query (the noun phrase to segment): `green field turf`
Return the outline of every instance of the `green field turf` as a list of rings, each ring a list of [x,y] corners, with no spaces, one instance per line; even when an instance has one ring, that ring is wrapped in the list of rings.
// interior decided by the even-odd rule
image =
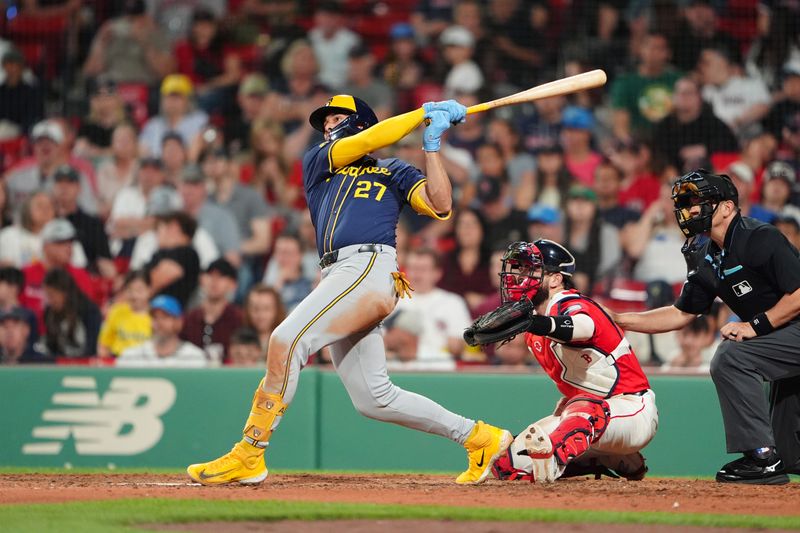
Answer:
[[[268,501],[216,501],[210,500],[131,499],[99,502],[79,502],[56,504],[14,505],[0,505],[0,523],[4,532],[59,532],[68,531],[117,533],[139,531],[147,524],[216,521],[271,521],[287,519],[300,520],[369,519],[409,519],[562,522],[571,523],[610,523],[667,524],[676,526],[739,527],[766,529],[800,529],[800,517],[743,516],[649,512],[568,511],[544,509],[527,509],[461,508],[438,506],[414,506]]]

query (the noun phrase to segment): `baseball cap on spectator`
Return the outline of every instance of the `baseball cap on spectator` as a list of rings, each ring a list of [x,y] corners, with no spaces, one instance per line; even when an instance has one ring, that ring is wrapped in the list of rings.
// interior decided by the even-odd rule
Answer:
[[[527,216],[529,223],[537,223],[550,225],[551,224],[556,224],[560,222],[560,214],[559,210],[547,204],[537,203],[530,207],[527,212]]]
[[[63,181],[67,181],[71,182],[76,183],[80,181],[80,177],[76,169],[68,164],[64,164],[59,166],[56,170],[53,178],[55,182]]]
[[[175,94],[189,97],[193,92],[193,84],[188,76],[181,74],[170,74],[164,78],[161,85],[160,92],[163,95],[173,95]]]
[[[567,195],[568,199],[581,199],[586,200],[592,202],[597,202],[597,196],[595,191],[590,188],[580,185],[574,185],[570,187]]]
[[[32,140],[35,141],[45,138],[49,139],[59,145],[63,143],[65,138],[63,130],[61,126],[57,122],[49,120],[45,120],[36,124],[33,128],[31,135]]]
[[[145,157],[140,160],[140,168],[149,167],[163,169],[163,163],[161,159],[157,157],[151,157]]]
[[[264,96],[269,90],[269,83],[264,75],[257,73],[251,73],[244,78],[241,83],[238,91],[240,95],[247,96]]]
[[[571,129],[590,130],[594,129],[595,121],[593,114],[589,111],[583,108],[575,106],[569,106],[564,109],[562,116],[562,127]]]
[[[14,320],[23,322],[27,323],[30,314],[20,307],[16,306],[11,308],[7,311],[0,314],[0,322],[4,322],[7,320]]]
[[[487,178],[480,181],[477,186],[477,199],[482,203],[490,203],[500,199],[502,190],[502,184],[499,179]]]
[[[390,30],[390,37],[392,40],[407,39],[412,39],[416,36],[413,28],[410,23],[401,22],[393,25]]]
[[[796,180],[796,172],[789,164],[783,161],[773,161],[765,168],[764,177],[765,181],[778,178],[784,180],[791,186],[795,184]]]
[[[43,243],[57,243],[71,241],[75,240],[76,236],[76,232],[74,227],[68,220],[61,218],[56,218],[47,223],[41,231],[41,238]]]
[[[474,37],[471,32],[462,26],[455,25],[447,28],[442,32],[439,39],[442,46],[453,46],[470,48],[474,47],[475,41]]]
[[[162,294],[155,297],[150,303],[150,311],[151,315],[155,310],[160,310],[173,317],[181,317],[182,313],[182,309],[181,305],[177,299],[171,296]]]
[[[2,64],[11,63],[25,64],[25,57],[18,48],[12,46],[2,55]]]
[[[238,280],[238,274],[235,268],[225,258],[218,258],[210,263],[204,272],[208,274],[215,272],[223,276],[234,280]]]
[[[195,165],[187,165],[183,170],[180,178],[182,183],[193,184],[198,184],[205,183],[206,180],[205,177],[199,168]]]
[[[753,170],[748,165],[740,161],[729,164],[727,170],[727,174],[751,185],[755,181],[755,176]]]

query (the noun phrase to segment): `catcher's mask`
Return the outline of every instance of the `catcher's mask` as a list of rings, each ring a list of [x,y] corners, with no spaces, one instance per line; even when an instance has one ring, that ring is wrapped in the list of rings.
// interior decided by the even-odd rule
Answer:
[[[672,198],[674,205],[674,212],[679,226],[684,235],[689,238],[711,231],[712,218],[717,208],[722,201],[731,200],[738,206],[738,191],[729,177],[723,174],[717,175],[703,169],[697,169],[686,174],[675,182],[672,189]],[[695,208],[693,213],[693,207],[699,207],[699,212]]]
[[[325,118],[331,114],[346,114],[349,116],[332,128],[327,139],[331,141],[341,138],[354,135],[378,123],[376,115],[366,102],[356,97],[349,95],[337,95],[330,98],[325,105],[321,106],[311,113],[309,120],[310,124],[317,130],[324,133],[324,126]]]
[[[502,271],[499,275],[501,279],[501,299],[502,303],[521,301],[523,298],[532,299],[540,289],[544,273],[544,265],[541,252],[534,244],[522,241],[518,241],[510,244],[502,259]]]

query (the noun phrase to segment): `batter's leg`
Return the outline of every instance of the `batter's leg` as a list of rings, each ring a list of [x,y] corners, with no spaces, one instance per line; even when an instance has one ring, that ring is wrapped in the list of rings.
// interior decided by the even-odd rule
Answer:
[[[394,253],[362,253],[335,265],[328,270],[320,283],[289,315],[272,333],[268,350],[266,375],[255,392],[250,412],[243,431],[243,439],[227,454],[211,462],[190,465],[187,470],[191,478],[204,484],[243,483],[259,483],[268,475],[263,458],[264,449],[295,393],[301,368],[305,366],[310,354],[335,341],[352,334],[354,330],[370,329],[389,313],[394,305],[390,272],[394,264]]]
[[[421,395],[404,390],[392,383],[387,373],[384,344],[380,331],[378,327],[370,332],[345,338],[331,345],[331,353],[334,365],[357,411],[367,417],[442,436],[461,444],[465,443],[476,422],[451,412],[435,402]]]
[[[345,386],[356,409],[368,417],[443,436],[463,445],[468,453],[469,468],[455,479],[459,484],[473,484],[482,483],[490,473],[492,465],[509,447],[513,439],[509,432],[480,421],[476,422],[451,412],[426,397],[406,391],[394,385],[388,377],[383,340],[378,328],[362,335],[353,335],[332,345],[332,356],[337,372]]]

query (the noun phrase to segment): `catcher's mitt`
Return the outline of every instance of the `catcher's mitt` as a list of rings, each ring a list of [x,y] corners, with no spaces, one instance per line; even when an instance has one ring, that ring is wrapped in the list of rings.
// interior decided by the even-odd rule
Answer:
[[[531,323],[534,307],[530,300],[526,298],[521,300],[504,304],[496,309],[477,318],[470,327],[466,329],[463,336],[466,343],[471,346],[484,345],[499,342],[505,343],[511,340],[517,335],[526,331]]]

